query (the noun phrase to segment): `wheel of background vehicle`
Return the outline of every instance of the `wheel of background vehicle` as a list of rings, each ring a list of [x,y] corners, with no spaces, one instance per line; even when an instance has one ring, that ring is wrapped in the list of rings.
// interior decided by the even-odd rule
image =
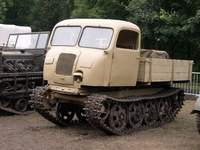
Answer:
[[[26,111],[27,107],[28,107],[28,103],[26,99],[18,99],[15,103],[15,110],[22,112]]]
[[[32,89],[34,89],[36,86],[36,81],[32,81],[34,80],[28,82],[28,87]]]

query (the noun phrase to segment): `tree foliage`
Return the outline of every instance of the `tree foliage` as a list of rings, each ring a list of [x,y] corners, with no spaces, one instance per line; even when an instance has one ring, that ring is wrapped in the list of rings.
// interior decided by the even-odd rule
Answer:
[[[125,20],[127,16],[128,12],[127,14],[126,6],[128,5],[128,1],[126,0],[111,0],[107,1],[103,0],[74,0],[74,4],[75,8],[72,13],[71,17],[74,18],[103,18],[108,19],[106,18],[113,19],[118,19]]]
[[[177,58],[192,59],[196,55],[193,49],[199,49],[199,40],[200,36],[198,26],[200,26],[199,21],[200,1],[196,0],[182,0],[184,1],[176,0],[171,0],[167,1],[163,0],[151,0],[153,1],[145,0],[132,0],[129,4],[128,9],[130,13],[128,20],[134,22],[140,26],[142,32],[143,40],[143,47],[150,48],[162,49],[168,51],[171,57]]]
[[[12,0],[12,4],[14,4],[7,7],[7,9],[8,9],[6,13],[6,17],[4,21],[4,22],[8,24],[14,24],[19,25],[28,26],[30,25],[29,18],[30,10],[34,2],[33,0]]]
[[[70,15],[73,8],[73,0],[56,0],[58,1],[52,0],[35,0],[35,3],[31,10],[31,14],[29,17],[31,23],[31,27],[35,30],[41,31],[48,30],[52,30],[53,26],[58,22],[61,20],[65,19],[70,18]]]
[[[0,23],[3,23],[5,21],[6,15],[7,10],[8,12],[8,7],[12,6],[13,5],[12,0],[0,0]]]

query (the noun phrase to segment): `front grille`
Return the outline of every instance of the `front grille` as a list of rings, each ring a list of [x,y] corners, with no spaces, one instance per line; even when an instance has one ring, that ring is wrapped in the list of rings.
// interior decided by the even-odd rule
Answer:
[[[73,67],[75,59],[76,59],[76,55],[72,54],[62,53],[63,54],[59,54],[61,55],[59,56],[56,68],[56,74],[64,75],[67,76],[71,76],[72,74]]]

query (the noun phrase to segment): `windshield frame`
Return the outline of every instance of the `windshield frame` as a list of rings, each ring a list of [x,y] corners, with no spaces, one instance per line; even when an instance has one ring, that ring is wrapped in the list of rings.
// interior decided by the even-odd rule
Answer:
[[[21,50],[28,49],[26,50],[39,49],[45,49],[47,45],[50,33],[51,32],[31,32],[29,33],[22,33],[10,34],[8,39],[7,42],[6,46],[6,50]]]

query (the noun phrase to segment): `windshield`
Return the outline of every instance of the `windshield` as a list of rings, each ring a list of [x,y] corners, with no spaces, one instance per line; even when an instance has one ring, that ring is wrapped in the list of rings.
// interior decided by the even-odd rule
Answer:
[[[30,33],[26,34],[11,34],[9,37],[7,45],[7,49],[42,49],[46,48],[47,41],[49,36],[49,33]]]
[[[56,46],[72,46],[76,45],[78,38],[80,33],[81,27],[76,26],[72,27],[74,26],[66,26],[68,27],[64,26],[66,27],[60,27],[56,28],[56,29],[52,38],[51,45]]]
[[[82,47],[98,48],[102,49],[106,49],[108,48],[112,37],[113,31],[112,29],[108,28],[104,28],[90,27],[86,27],[83,31],[82,37],[81,37],[79,45]]]

